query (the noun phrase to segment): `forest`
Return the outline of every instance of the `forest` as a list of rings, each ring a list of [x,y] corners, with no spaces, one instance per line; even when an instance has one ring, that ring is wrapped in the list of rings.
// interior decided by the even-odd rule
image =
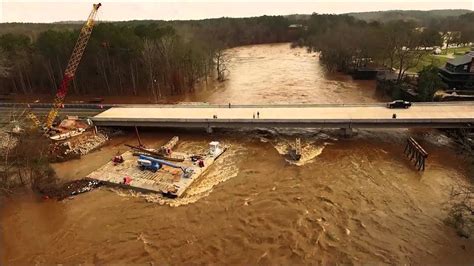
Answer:
[[[428,48],[467,45],[474,42],[474,11],[457,17],[449,17],[433,20],[428,25],[423,26],[413,20],[394,20],[383,23],[376,21],[367,22],[348,15],[321,15],[313,14],[307,21],[308,27],[299,43],[310,50],[320,52],[321,61],[329,71],[348,71],[352,68],[374,65],[398,69],[398,79],[402,79],[406,71],[416,66],[426,56]]]
[[[260,16],[262,17],[236,19],[232,18],[211,19],[196,21],[141,21],[98,23],[94,29],[75,78],[70,88],[71,94],[112,95],[152,95],[155,101],[165,95],[179,94],[188,91],[192,91],[198,82],[211,78],[225,79],[219,72],[219,60],[223,60],[224,49],[231,47],[250,44],[285,42],[293,41],[288,31],[289,21],[281,16]],[[61,80],[66,65],[79,31],[79,25],[68,28],[50,29],[29,34],[8,32],[0,36],[0,94],[13,93],[25,94],[34,93],[42,93],[53,94]]]
[[[398,69],[398,79],[401,80],[406,72],[425,59],[427,47],[468,44],[474,41],[474,12],[467,13],[463,11],[459,16],[444,16],[421,13],[423,20],[402,20],[372,21],[362,20],[347,14],[339,15],[321,14],[281,16],[265,16],[246,18],[223,18],[188,21],[145,21],[103,22],[96,25],[75,78],[70,88],[71,94],[90,95],[152,95],[154,102],[166,95],[180,94],[194,89],[198,83],[211,79],[226,80],[221,60],[225,62],[225,49],[242,45],[283,42],[289,42],[320,53],[321,63],[330,71],[343,71],[372,64]],[[0,94],[15,93],[22,94],[39,93],[52,94],[56,91],[79,31],[80,23],[72,24],[13,24],[0,30]],[[292,24],[301,25],[296,32],[288,27]]]
[[[375,21],[383,22],[384,23],[395,20],[401,20],[408,21],[410,20],[415,21],[422,26],[426,26],[433,22],[433,21],[442,20],[448,17],[456,17],[472,12],[471,10],[461,9],[444,9],[439,10],[430,10],[426,11],[414,10],[400,10],[378,11],[366,12],[350,13],[347,14],[354,17],[357,19],[364,20],[368,22]]]

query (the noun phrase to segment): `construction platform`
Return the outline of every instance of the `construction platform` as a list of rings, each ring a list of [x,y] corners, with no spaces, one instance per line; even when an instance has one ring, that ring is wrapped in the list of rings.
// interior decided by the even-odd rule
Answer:
[[[141,170],[137,162],[138,157],[133,155],[132,151],[128,151],[122,154],[123,163],[115,163],[111,161],[95,171],[89,174],[87,178],[98,180],[107,185],[118,186],[124,188],[128,188],[144,192],[161,193],[166,196],[173,197],[181,197],[185,192],[214,162],[227,148],[222,148],[216,153],[209,152],[209,153],[200,157],[203,164],[199,165],[198,161],[195,162],[191,160],[191,155],[186,153],[174,152],[174,154],[185,157],[184,162],[176,163],[181,167],[192,170],[189,176],[185,177],[182,170],[178,168],[174,168],[166,165],[161,165],[161,168],[155,172],[148,170]]]

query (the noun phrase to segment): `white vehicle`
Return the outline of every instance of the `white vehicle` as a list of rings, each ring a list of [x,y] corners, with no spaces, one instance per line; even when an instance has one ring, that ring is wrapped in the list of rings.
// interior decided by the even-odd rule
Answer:
[[[225,151],[225,146],[224,148],[219,145],[221,144],[217,141],[213,141],[209,143],[209,153],[212,157],[217,158],[219,156]]]

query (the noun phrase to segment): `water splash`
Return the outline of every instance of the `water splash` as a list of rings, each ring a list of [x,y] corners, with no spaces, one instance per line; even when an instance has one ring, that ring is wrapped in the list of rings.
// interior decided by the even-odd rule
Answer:
[[[297,166],[301,166],[314,161],[318,156],[322,154],[323,151],[327,145],[332,145],[332,143],[326,142],[322,142],[322,143],[318,140],[312,140],[302,139],[301,145],[302,147],[301,153],[301,157],[299,161],[295,161],[288,158],[284,159],[289,163]],[[286,156],[291,148],[293,144],[294,140],[290,140],[285,138],[279,138],[272,143],[274,148],[278,151],[279,154]]]

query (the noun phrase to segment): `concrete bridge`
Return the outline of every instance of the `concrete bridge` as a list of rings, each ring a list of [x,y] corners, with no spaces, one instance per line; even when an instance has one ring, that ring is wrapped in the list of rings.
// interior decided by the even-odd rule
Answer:
[[[190,104],[182,105],[130,105],[118,107],[113,107],[91,118],[97,126],[138,126],[161,127],[190,128],[205,128],[210,132],[215,128],[343,128],[349,130],[353,128],[465,128],[474,127],[474,102],[450,102],[448,103],[414,103],[409,109],[388,109],[385,104],[328,104],[308,105],[304,104],[296,105],[233,105],[229,107],[229,105]],[[397,118],[392,118],[395,113]]]

